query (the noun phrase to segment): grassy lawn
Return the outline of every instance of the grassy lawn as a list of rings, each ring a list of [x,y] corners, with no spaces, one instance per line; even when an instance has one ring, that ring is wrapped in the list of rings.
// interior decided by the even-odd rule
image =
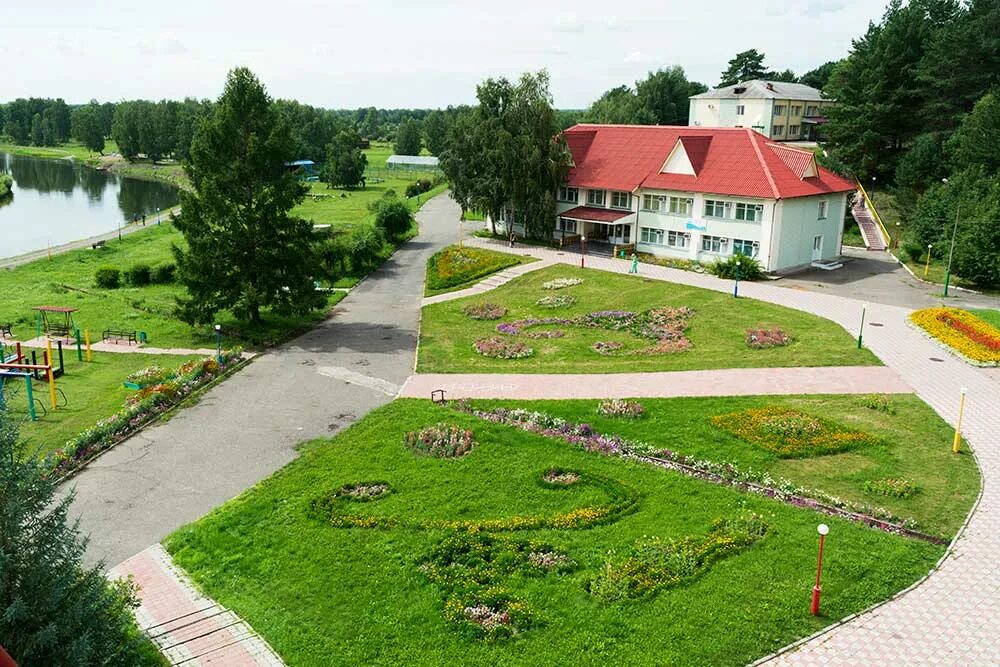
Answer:
[[[489,293],[428,306],[423,309],[418,365],[419,372],[464,373],[591,373],[680,370],[743,367],[876,365],[880,362],[867,350],[857,350],[851,335],[832,322],[806,313],[745,298],[735,300],[728,294],[653,280],[561,265],[530,272]],[[638,311],[664,306],[693,308],[686,334],[692,345],[690,350],[661,354],[618,356],[597,354],[590,346],[599,341],[622,343],[621,353],[647,348],[650,342],[625,331],[566,326],[564,338],[528,339],[523,342],[534,350],[533,356],[520,359],[499,359],[482,356],[473,350],[474,340],[493,337],[519,342],[524,336],[507,336],[496,333],[497,321],[473,320],[464,314],[464,306],[488,301],[508,308],[502,323],[526,318],[573,317],[611,308]],[[768,349],[748,349],[744,339],[747,328],[779,326],[793,339],[787,346]],[[575,299],[575,304],[553,310],[535,305],[538,298],[564,295]],[[559,290],[544,290],[541,285],[556,278],[581,278],[584,283]]]
[[[247,619],[291,665],[346,664],[562,665],[571,659],[584,665],[741,665],[892,594],[922,576],[942,553],[940,546],[896,536],[641,464],[578,450],[557,440],[518,431],[416,400],[396,400],[333,439],[310,443],[300,458],[269,479],[168,538],[166,547],[206,592]],[[546,517],[606,503],[612,492],[623,493],[637,503],[633,511],[589,527],[532,529],[498,534],[501,540],[537,540],[573,561],[555,573],[520,567],[493,580],[525,603],[534,623],[516,637],[490,641],[475,638],[444,616],[447,593],[419,569],[429,554],[464,535],[441,528],[413,528],[414,522]],[[760,514],[767,525],[766,536],[713,562],[674,584],[625,601],[610,602],[588,591],[601,573],[624,574],[620,559],[644,538],[703,540],[715,519],[734,520],[750,512]],[[351,504],[345,511],[411,525],[370,529],[334,527],[310,510],[310,503],[348,484],[381,480],[392,487],[386,498]],[[403,444],[404,434],[443,420],[473,429],[477,445],[467,456],[452,460],[416,455]],[[815,571],[816,525],[822,521],[831,525],[824,562],[823,616],[811,617],[807,605]],[[583,482],[563,489],[544,486],[540,475],[554,466],[578,472],[583,480],[604,479],[604,486]],[[738,409],[739,401],[715,406]]]
[[[505,253],[472,247],[452,245],[443,249],[428,259],[425,283],[425,297],[463,289],[479,282],[484,278],[511,266],[534,262],[536,258]]]
[[[59,159],[70,157],[93,166],[99,163],[100,154],[91,151],[75,140],[67,143],[52,147],[34,146],[26,146],[0,141],[0,153],[4,152],[24,156]],[[116,143],[112,139],[107,139],[104,154],[109,155],[118,151]]]
[[[116,412],[133,392],[123,386],[122,382],[129,373],[151,366],[175,369],[196,356],[93,353],[93,362],[77,361],[75,349],[63,348],[66,374],[55,382],[65,395],[67,404],[54,411],[50,409],[47,382],[33,381],[34,396],[42,401],[47,411],[45,416],[38,414],[38,421],[25,421],[21,428],[21,435],[28,445],[28,450],[42,455],[59,448],[73,436]],[[28,415],[24,381],[18,378],[4,394],[11,398],[9,408],[16,417],[27,419]],[[15,389],[16,395],[9,395],[10,389]]]
[[[990,325],[999,330],[1000,330],[1000,310],[990,309],[972,309],[971,312]]]

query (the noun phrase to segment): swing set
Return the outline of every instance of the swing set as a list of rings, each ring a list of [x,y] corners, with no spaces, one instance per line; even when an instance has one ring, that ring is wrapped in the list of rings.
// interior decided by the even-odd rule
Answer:
[[[59,367],[54,366],[52,342],[48,341],[47,350],[42,351],[42,361],[38,363],[36,352],[32,350],[30,359],[22,350],[20,342],[11,348],[12,354],[8,354],[0,345],[0,408],[4,408],[4,386],[6,381],[24,379],[29,413],[31,421],[37,421],[36,400],[33,394],[32,379],[47,382],[49,390],[49,404],[52,411],[58,408],[57,394],[62,397],[62,406],[66,405],[66,396],[56,385],[56,379],[64,374],[62,342],[57,340]],[[44,405],[38,400],[38,406],[45,415]]]

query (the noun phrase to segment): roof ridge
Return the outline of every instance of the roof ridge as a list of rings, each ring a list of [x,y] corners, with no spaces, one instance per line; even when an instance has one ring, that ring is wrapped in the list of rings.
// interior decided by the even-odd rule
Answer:
[[[754,136],[756,134],[754,130],[746,128],[747,136],[753,148],[758,159],[769,184],[773,195],[776,200],[781,198],[779,191],[773,177]]]

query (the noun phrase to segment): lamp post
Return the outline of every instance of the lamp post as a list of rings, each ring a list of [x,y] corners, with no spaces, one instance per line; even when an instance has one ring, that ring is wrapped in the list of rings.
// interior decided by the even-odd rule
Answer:
[[[829,532],[829,527],[825,524],[820,524],[817,528],[819,535],[818,561],[817,562],[816,582],[812,591],[811,614],[815,616],[819,616],[820,605],[821,587],[820,583],[821,577],[822,561],[825,537]]]
[[[960,392],[961,395],[957,422],[953,442],[953,453],[957,454],[960,452],[961,438],[961,428],[967,391],[967,387],[961,387]]]
[[[931,251],[934,244],[927,244],[927,255],[925,264],[924,277],[926,278],[928,274],[929,269],[929,265],[931,257]]]
[[[947,298],[948,294],[953,255],[956,239],[959,220],[960,202],[956,203],[956,215],[955,224],[953,228],[953,233],[950,245],[948,264],[946,270],[943,295]]]
[[[740,261],[738,258],[735,263],[735,278],[733,294],[733,298],[738,298],[739,272],[740,266]]]
[[[866,315],[867,303],[863,303],[862,306],[861,319],[859,327],[857,343],[857,349],[862,349],[863,329]]]
[[[216,335],[217,341],[217,362],[221,365],[222,361],[221,352],[221,325],[217,324],[214,327]]]
[[[895,239],[894,248],[897,249],[899,248],[899,242],[901,230],[901,223],[897,221],[895,224],[896,228],[896,232]]]
[[[157,205],[156,210],[156,223],[158,227],[160,224],[160,209]]]
[[[119,220],[118,231],[118,240],[121,241],[122,237],[121,220]]]
[[[465,212],[463,207],[458,226],[459,227],[459,231],[458,244],[459,248],[462,248],[462,226],[465,219]]]
[[[581,235],[581,256],[580,269],[584,268],[585,249],[585,245],[586,237],[583,235]]]

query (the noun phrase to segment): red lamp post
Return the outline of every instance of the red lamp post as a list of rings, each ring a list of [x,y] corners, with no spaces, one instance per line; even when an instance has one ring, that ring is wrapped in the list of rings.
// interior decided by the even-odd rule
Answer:
[[[585,243],[586,237],[581,234],[581,261],[580,265],[581,269],[584,268],[585,247]]]
[[[815,616],[819,616],[821,590],[820,579],[821,575],[824,540],[829,531],[827,524],[820,524],[817,529],[820,536],[819,543],[818,557],[816,577],[816,582],[812,592],[811,614]]]

